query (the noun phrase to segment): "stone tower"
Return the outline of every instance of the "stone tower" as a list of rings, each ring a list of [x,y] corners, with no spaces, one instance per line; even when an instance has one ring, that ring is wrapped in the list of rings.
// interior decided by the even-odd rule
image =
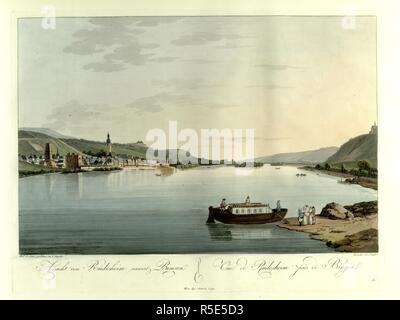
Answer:
[[[112,151],[112,145],[110,137],[110,136],[109,132],[107,135],[106,146],[106,151],[107,155],[111,155]]]
[[[377,134],[378,132],[378,128],[376,124],[376,121],[373,126],[372,125],[369,133],[370,134]]]
[[[52,159],[52,152],[50,143],[46,143],[45,148],[45,153],[44,155],[46,163],[50,163]]]
[[[44,153],[45,161],[45,165],[49,167],[56,167],[56,163],[53,161],[52,156],[52,150],[51,145],[50,143],[46,143],[45,148],[45,155]]]

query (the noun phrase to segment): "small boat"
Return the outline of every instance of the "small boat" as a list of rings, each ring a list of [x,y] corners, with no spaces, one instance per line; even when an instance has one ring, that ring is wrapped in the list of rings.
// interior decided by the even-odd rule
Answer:
[[[206,223],[215,223],[215,220],[227,224],[263,224],[268,223],[277,222],[283,219],[287,213],[288,209],[283,208],[275,209],[271,209],[268,204],[245,202],[247,203],[232,203],[228,205],[224,208],[215,208],[211,206],[209,208],[209,215]]]
[[[274,168],[277,169],[277,170],[281,168],[279,167]]]
[[[157,173],[154,175],[158,176],[162,176],[162,174],[161,173]]]

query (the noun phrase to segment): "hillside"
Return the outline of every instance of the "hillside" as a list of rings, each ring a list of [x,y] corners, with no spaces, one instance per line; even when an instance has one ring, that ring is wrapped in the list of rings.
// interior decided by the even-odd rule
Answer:
[[[105,142],[92,141],[83,139],[60,139],[66,143],[70,146],[84,153],[89,152],[96,153],[102,151],[100,150],[105,150]],[[147,146],[143,144],[133,144],[135,143],[126,144],[112,143],[112,152],[116,154],[124,154],[132,156],[145,157]]]
[[[325,148],[319,148],[321,149],[307,151],[290,153],[282,153],[264,157],[261,157],[255,160],[265,163],[300,163],[304,164],[309,162],[310,164],[323,162],[325,161],[336,152],[338,151],[338,147],[327,147]]]
[[[33,155],[43,155],[46,142],[47,143],[51,143],[54,154],[58,149],[59,154],[64,155],[68,153],[73,153],[82,154],[81,151],[69,145],[61,139],[55,138],[42,133],[36,132],[26,131],[20,130],[18,137],[18,153],[28,156],[32,154]]]
[[[365,160],[369,161],[372,167],[377,168],[377,134],[364,134],[351,139],[347,142],[341,146],[337,152],[327,159],[326,163],[327,162],[332,165],[337,165],[342,163],[347,164],[351,166],[355,163],[360,160]]]
[[[69,138],[56,138],[41,132],[35,132],[31,131],[19,130],[19,149],[18,153],[29,156],[30,155],[43,155],[46,142],[47,143],[51,143],[54,154],[58,151],[60,155],[65,155],[68,153],[82,154],[88,152],[96,153],[102,150],[105,150],[105,142],[93,141],[83,139]],[[117,143],[113,143],[112,151],[116,154],[124,154],[132,156],[145,157],[147,147],[145,144],[137,143],[121,144]]]
[[[45,128],[44,128],[25,127],[21,128],[18,130],[24,131],[28,131],[32,132],[41,133],[54,138],[62,138],[69,139],[67,138],[72,138],[74,137],[67,136],[55,131],[51,129]]]

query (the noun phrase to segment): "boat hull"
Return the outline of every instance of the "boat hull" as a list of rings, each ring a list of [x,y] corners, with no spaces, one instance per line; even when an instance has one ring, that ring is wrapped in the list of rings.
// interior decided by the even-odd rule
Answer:
[[[278,211],[274,208],[272,213],[256,214],[233,214],[229,211],[224,209],[218,208],[209,207],[209,215],[207,223],[214,223],[217,221],[226,224],[261,224],[277,222],[282,220],[285,216],[288,210],[283,208]]]

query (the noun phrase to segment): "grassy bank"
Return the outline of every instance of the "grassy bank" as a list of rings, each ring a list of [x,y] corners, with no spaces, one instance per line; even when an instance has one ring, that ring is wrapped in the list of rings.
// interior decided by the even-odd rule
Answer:
[[[300,167],[300,169],[316,172],[338,177],[343,178],[343,183],[356,184],[357,184],[364,187],[369,188],[376,190],[378,189],[378,180],[377,178],[358,176],[355,175],[350,173],[345,173],[338,171],[329,170],[321,169],[317,169],[313,167],[307,166],[303,166],[305,167]]]
[[[35,175],[39,174],[43,174],[61,172],[61,169],[55,168],[51,168],[38,165],[29,163],[23,161],[19,161],[19,168],[18,166],[19,172],[19,177],[23,177]]]
[[[73,173],[86,172],[95,171],[106,172],[118,170],[123,170],[119,167],[97,167],[89,170],[83,169],[78,169],[74,170],[63,168],[52,168],[34,164],[28,163],[23,161],[19,161],[19,178],[24,177],[41,174],[56,173],[68,174]]]

